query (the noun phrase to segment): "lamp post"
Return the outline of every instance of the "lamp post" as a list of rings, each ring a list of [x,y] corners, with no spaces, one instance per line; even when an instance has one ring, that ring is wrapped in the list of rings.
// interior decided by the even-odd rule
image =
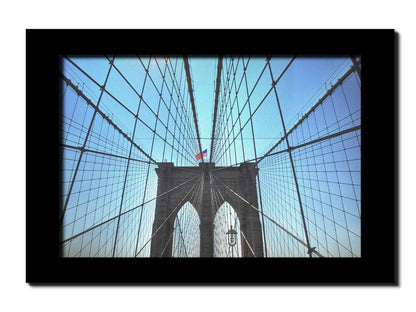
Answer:
[[[237,231],[235,231],[231,224],[230,228],[226,234],[227,236],[227,240],[229,245],[231,249],[232,254],[233,256],[233,246],[236,244],[237,240]]]

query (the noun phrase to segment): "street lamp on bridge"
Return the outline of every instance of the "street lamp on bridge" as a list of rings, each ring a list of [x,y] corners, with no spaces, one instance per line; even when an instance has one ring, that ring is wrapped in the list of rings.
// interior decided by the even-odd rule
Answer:
[[[228,243],[232,248],[236,243],[237,232],[233,229],[232,225],[231,224],[230,228],[226,234],[227,236]]]

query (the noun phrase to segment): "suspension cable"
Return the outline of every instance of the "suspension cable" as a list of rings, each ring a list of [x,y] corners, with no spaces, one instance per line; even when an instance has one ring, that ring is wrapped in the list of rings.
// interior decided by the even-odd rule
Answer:
[[[145,247],[155,236],[164,225],[176,211],[177,210],[182,206],[182,204],[189,194],[201,183],[203,177],[200,174],[200,178],[198,182],[199,183],[194,184],[184,197],[182,199],[179,203],[170,213],[156,230],[153,234],[148,240],[136,254],[135,256],[136,258]]]
[[[212,132],[211,142],[210,155],[210,162],[212,162],[212,158],[214,141],[215,132],[217,116],[218,105],[219,91],[220,93],[221,78],[222,64],[223,58],[221,54],[218,59],[217,71],[216,86],[215,94],[214,111],[213,123]]]
[[[91,119],[82,148],[83,149],[85,148],[90,134],[94,123],[95,118],[97,114],[99,105],[101,101],[110,73],[113,66],[114,61],[115,57],[114,56],[111,62],[110,60],[110,64],[103,86],[101,86],[101,90],[99,98],[95,107],[97,107],[96,108]],[[70,187],[64,204],[59,224],[61,227],[66,212],[69,200],[75,181],[81,162],[84,152],[85,151],[81,150],[80,156],[79,156],[73,179],[72,179]],[[75,90],[79,90],[78,94],[82,93],[75,85],[74,91]]]
[[[203,157],[200,139],[197,116],[196,114],[195,103],[193,94],[192,83],[191,77],[189,64],[187,56],[184,56],[183,59],[184,61],[184,65],[186,73],[188,85],[188,90],[190,95],[190,99],[193,113],[195,127],[201,158],[202,162],[204,162]]]
[[[245,236],[242,229],[241,228],[240,226],[240,231],[242,235],[242,236],[247,244],[251,253],[252,253],[255,258],[256,256],[254,252],[253,249]],[[218,187],[214,184],[215,188],[216,186],[216,191],[217,191],[224,202],[225,202],[225,199],[222,194]]]
[[[169,190],[135,207],[123,212],[118,215],[98,224],[87,229],[60,242],[60,244],[65,244],[65,243],[74,239],[99,227],[114,220],[135,210],[145,205],[150,202],[166,195],[171,192],[196,179],[199,175],[197,175],[192,178]]]
[[[359,61],[354,65],[340,78],[338,80],[325,94],[323,97],[318,100],[316,104],[314,104],[308,112],[303,115],[301,119],[288,131],[287,131],[286,135],[279,140],[270,150],[263,155],[257,163],[261,161],[263,158],[268,156],[282,141],[286,139],[286,137],[292,133],[309,115],[313,113],[320,104],[322,104],[325,99],[332,94],[337,87],[342,84],[345,79],[355,70],[356,70],[361,62],[362,61]]]
[[[266,218],[277,226],[289,235],[308,249],[308,254],[314,253],[315,254],[320,257],[325,257],[317,251],[316,252],[315,247],[309,248],[308,245],[299,238],[293,234],[274,220],[270,217],[267,215],[263,213],[256,207],[249,202],[223,182],[217,177],[213,174],[213,177],[217,180],[223,185],[233,194],[239,198],[241,200],[247,204],[252,208],[258,212],[264,215],[265,219]]]

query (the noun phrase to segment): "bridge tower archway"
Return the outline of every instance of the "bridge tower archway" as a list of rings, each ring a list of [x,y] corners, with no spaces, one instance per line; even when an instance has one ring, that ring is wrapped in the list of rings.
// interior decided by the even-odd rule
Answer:
[[[217,211],[214,218],[214,257],[241,257],[241,242],[244,238],[241,234],[240,223],[236,212],[232,206],[228,202],[224,202]],[[235,245],[231,246],[229,243],[229,238],[227,234],[231,229],[231,228],[237,232],[236,238]]]
[[[155,214],[152,233],[152,237],[150,257],[160,257],[164,247],[163,257],[169,257],[172,253],[172,244],[169,240],[172,234],[175,218],[179,209],[185,202],[189,201],[198,213],[200,220],[200,257],[214,257],[214,220],[216,212],[224,202],[228,202],[236,211],[240,224],[240,228],[245,236],[241,248],[242,257],[263,257],[263,241],[259,213],[248,204],[240,199],[235,193],[241,196],[254,206],[258,207],[256,180],[258,169],[254,163],[244,163],[237,167],[215,167],[215,163],[200,163],[198,167],[175,167],[173,163],[159,163],[159,167],[155,169],[158,177],[158,184]],[[221,195],[214,200],[214,192]]]

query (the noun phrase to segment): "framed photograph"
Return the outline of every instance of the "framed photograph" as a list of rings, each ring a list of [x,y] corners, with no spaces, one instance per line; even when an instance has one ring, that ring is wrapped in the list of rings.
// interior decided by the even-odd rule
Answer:
[[[34,30],[26,30],[27,54],[27,254],[26,281],[31,284],[98,284],[317,285],[398,285],[397,182],[397,37],[394,30],[229,30]]]

